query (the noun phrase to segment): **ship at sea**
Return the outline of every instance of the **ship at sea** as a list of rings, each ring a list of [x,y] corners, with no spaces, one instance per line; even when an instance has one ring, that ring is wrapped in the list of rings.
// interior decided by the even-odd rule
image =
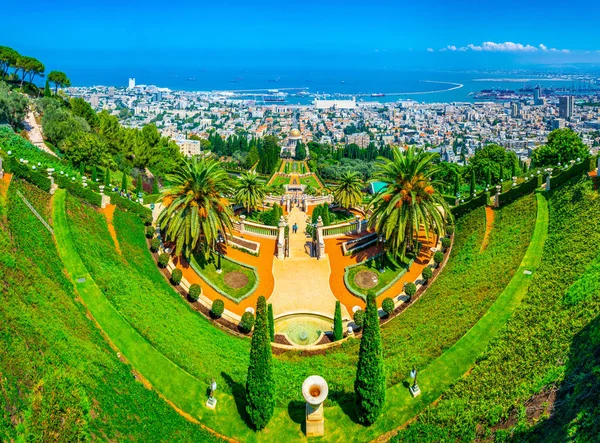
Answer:
[[[264,95],[263,98],[264,102],[284,102],[286,98],[280,95]]]
[[[373,93],[372,92],[371,97],[385,97],[385,94],[383,93]]]

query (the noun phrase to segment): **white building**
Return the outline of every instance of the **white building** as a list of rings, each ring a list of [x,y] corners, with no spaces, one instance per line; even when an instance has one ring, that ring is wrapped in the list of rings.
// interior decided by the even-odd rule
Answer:
[[[201,145],[199,140],[182,139],[178,139],[174,141],[179,147],[182,154],[188,157],[199,155],[201,154]]]
[[[356,98],[354,97],[350,100],[327,100],[315,99],[313,105],[318,109],[354,109],[357,107]]]
[[[129,78],[128,85],[128,89],[132,89],[135,88],[136,82],[135,83],[135,78]]]

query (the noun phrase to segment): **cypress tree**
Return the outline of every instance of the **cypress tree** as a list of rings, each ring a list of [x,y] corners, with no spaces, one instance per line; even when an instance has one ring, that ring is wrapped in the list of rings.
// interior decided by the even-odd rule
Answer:
[[[488,168],[487,171],[487,178],[486,187],[489,186],[491,186],[492,182],[491,175],[491,168]]]
[[[268,304],[268,311],[269,329],[269,333],[271,342],[274,342],[275,331],[274,324],[274,317],[273,308],[272,304]]]
[[[84,176],[85,174],[85,164],[84,162],[80,162],[79,167],[79,171],[81,176]]]
[[[155,178],[154,177],[152,184],[152,194],[156,195],[157,194],[159,193],[158,182],[159,181]]]
[[[96,165],[93,165],[92,168],[92,181],[95,182],[96,182],[97,178],[97,169]]]
[[[329,205],[326,203],[324,203],[323,206],[323,222],[324,226],[329,226],[331,223],[331,218],[329,209]]]
[[[109,188],[110,186],[110,170],[108,167],[105,169],[104,178],[104,184],[106,188]]]
[[[454,192],[454,196],[456,196],[459,194],[460,190],[460,178],[458,173],[455,174]]]
[[[246,399],[246,410],[253,425],[258,430],[264,429],[272,417],[274,410],[274,382],[272,374],[272,356],[269,338],[266,302],[264,296],[260,296],[257,302],[256,317],[250,352],[250,362],[248,370],[245,395]]]
[[[503,180],[503,174],[504,176],[503,168],[503,164],[500,164],[500,168],[499,177],[498,183],[501,183]]]
[[[46,80],[44,92],[44,97],[52,97],[52,93],[50,87],[49,81],[47,80]]]
[[[475,193],[476,189],[475,174],[473,170],[471,172],[470,195],[471,196]]]
[[[363,333],[360,344],[356,377],[354,385],[355,393],[355,404],[358,421],[363,424],[369,425],[375,422],[381,413],[385,400],[386,390],[385,373],[379,323],[378,310],[376,304],[376,296],[372,293],[368,293],[363,328]]]
[[[511,167],[511,178],[516,176],[516,163],[517,162],[513,161]]]
[[[333,332],[335,341],[341,340],[343,337],[343,328],[342,319],[341,306],[340,301],[336,301],[334,319],[334,328]]]
[[[136,193],[139,193],[143,191],[142,176],[141,171],[138,175],[137,180],[137,186]]]
[[[127,191],[127,177],[125,173],[123,173],[122,177],[121,190],[123,191]]]

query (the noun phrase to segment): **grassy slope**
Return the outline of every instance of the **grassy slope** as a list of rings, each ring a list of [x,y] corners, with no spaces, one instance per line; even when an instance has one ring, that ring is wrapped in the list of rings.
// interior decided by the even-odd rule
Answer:
[[[159,361],[163,358],[150,349],[145,348],[142,337],[127,333],[125,338],[119,339],[126,355],[132,354],[131,359],[139,362],[150,374],[146,374],[151,381],[165,388],[165,393],[186,410],[201,417],[204,422],[222,432],[247,439],[252,437],[236,415],[232,399],[225,395],[221,396],[222,417],[229,417],[225,421],[197,407],[194,391],[199,389],[195,380],[190,378],[182,382],[180,370],[173,366],[167,380],[159,372],[158,376],[152,375],[167,363]],[[403,417],[407,419],[430,401],[430,395],[425,395],[416,401],[412,401],[402,386],[398,385],[391,389],[385,414],[375,426],[366,429],[351,422],[351,411],[336,408],[327,408],[327,415],[339,425],[328,434],[327,441],[338,441],[347,439],[350,434],[361,440],[373,437],[389,429],[396,422],[390,417]],[[493,329],[502,318],[503,310],[499,310],[485,320],[488,328],[475,328],[465,337],[466,343],[453,347],[454,352],[463,351],[460,365],[449,365],[454,368],[446,373],[441,369],[448,368],[448,357],[443,357],[433,364],[430,371],[438,375],[430,377],[431,386],[425,382],[424,386],[431,394],[446,387],[457,375],[465,371],[478,353],[478,346],[472,346],[472,343],[485,343],[492,335]],[[287,440],[301,438],[300,425],[294,425],[290,420],[299,420],[302,415],[302,403],[291,402],[288,409],[278,409],[274,419],[266,432],[255,436],[263,441],[275,433],[279,437],[286,435]],[[115,317],[111,314],[111,318],[105,319],[114,326],[123,320],[120,316]],[[66,226],[66,220],[59,220],[58,211],[55,217],[58,225]],[[68,266],[74,270],[78,266],[72,263]],[[84,218],[81,222],[84,226],[89,224]],[[144,352],[137,352],[138,347],[144,348]],[[75,252],[71,250],[69,256],[76,256]],[[509,296],[503,296],[504,304]],[[182,384],[188,388],[182,390]],[[70,240],[63,237],[61,241]],[[428,368],[422,372],[427,374]]]
[[[397,441],[472,441],[478,437],[501,441],[596,441],[600,432],[600,424],[597,419],[600,399],[600,356],[598,352],[600,341],[600,302],[597,296],[600,289],[600,255],[597,248],[600,243],[600,196],[591,190],[591,183],[585,179],[564,186],[551,193],[549,235],[543,251],[543,259],[531,282],[527,295],[511,320],[489,347],[469,376],[443,395],[438,405],[427,410],[418,421],[399,434]],[[554,388],[558,390],[555,412],[532,427],[532,416],[536,411],[527,407],[530,398],[539,394],[543,402]]]
[[[130,366],[120,362],[99,331],[87,317],[85,309],[75,301],[72,283],[63,275],[63,265],[57,255],[52,236],[39,222],[15,193],[19,189],[46,219],[50,218],[49,195],[25,183],[14,180],[10,188],[8,202],[0,201],[0,296],[0,325],[11,325],[0,330],[0,441],[10,441],[25,434],[34,441],[49,440],[49,432],[74,412],[72,398],[76,390],[82,392],[91,406],[86,428],[92,438],[105,440],[164,441],[217,441],[211,435],[181,417],[154,392],[145,388],[133,378]],[[50,406],[50,412],[44,409],[25,420],[31,410],[35,387],[52,385],[57,378],[70,380],[73,384],[59,394],[54,391],[36,395],[43,405]],[[53,437],[63,441],[73,438],[72,428],[68,427]]]

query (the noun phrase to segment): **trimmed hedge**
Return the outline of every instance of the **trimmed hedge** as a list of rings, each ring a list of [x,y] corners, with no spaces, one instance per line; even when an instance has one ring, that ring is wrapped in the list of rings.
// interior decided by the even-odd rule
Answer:
[[[180,269],[176,268],[172,271],[171,277],[171,281],[173,285],[178,285],[181,283],[182,277],[182,272]]]
[[[364,311],[360,309],[354,313],[353,319],[355,324],[359,329],[363,327],[364,323]]]
[[[96,206],[101,206],[101,195],[95,192],[91,189],[87,187],[83,187],[79,181],[77,180],[74,181],[67,177],[60,175],[55,176],[55,181],[58,186],[65,189],[70,193]]]
[[[543,181],[543,175],[534,176],[534,178],[524,182],[503,193],[501,193],[499,198],[500,202],[500,206],[511,202],[526,194],[534,192],[537,188],[541,186]]]
[[[416,286],[413,282],[409,282],[405,284],[404,290],[405,294],[412,298],[416,292]]]
[[[422,276],[425,281],[429,280],[433,276],[433,272],[431,268],[429,267],[425,267],[422,272]]]
[[[224,304],[223,300],[219,299],[215,299],[212,304],[211,310],[211,314],[216,318],[220,318],[222,315],[224,311]]]
[[[158,262],[159,267],[163,268],[166,267],[169,261],[170,256],[166,253],[163,253],[159,255]]]
[[[382,308],[385,313],[389,316],[394,311],[395,305],[393,299],[388,297],[383,300],[382,304]]]
[[[254,325],[254,320],[255,322],[254,315],[250,312],[245,311],[242,316],[239,324],[239,328],[242,332],[247,333],[249,333]]]
[[[450,209],[455,218],[458,218],[478,207],[486,205],[489,200],[490,196],[490,191],[482,192],[476,197],[471,197],[464,202]]]
[[[436,251],[433,257],[435,263],[439,265],[439,264],[443,262],[444,258],[444,256],[442,252],[440,251]]]
[[[144,206],[136,202],[130,200],[126,198],[122,197],[118,194],[110,191],[104,193],[110,196],[111,203],[116,205],[120,208],[124,210],[133,212],[138,214],[144,218],[152,218],[152,211]]]
[[[188,293],[188,296],[190,300],[194,302],[198,300],[200,295],[201,295],[201,287],[199,284],[195,283],[190,286]]]
[[[12,156],[10,157],[4,157],[3,168],[6,172],[14,174],[15,176],[23,179],[43,190],[49,192],[50,190],[51,182],[49,178],[39,170],[34,170],[28,164],[24,164]]]

